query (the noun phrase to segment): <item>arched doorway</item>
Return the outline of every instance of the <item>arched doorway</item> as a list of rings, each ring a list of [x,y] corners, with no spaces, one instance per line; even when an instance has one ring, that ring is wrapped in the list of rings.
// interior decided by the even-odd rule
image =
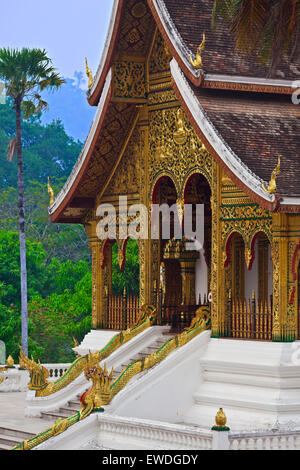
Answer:
[[[175,208],[177,201],[177,191],[174,183],[169,176],[164,176],[158,180],[155,186],[153,197],[154,211],[157,211],[155,215],[158,216],[159,230],[159,249],[160,271],[161,299],[159,300],[161,311],[162,322],[169,324],[172,320],[171,318],[174,307],[180,304],[181,298],[181,281],[180,266],[178,261],[173,259],[165,260],[165,250],[168,242],[174,238],[175,232],[174,228],[175,216],[175,212],[166,209]],[[162,209],[165,205],[165,210]]]
[[[201,227],[201,234],[199,242],[199,257],[197,260],[195,268],[195,285],[196,299],[199,305],[207,302],[209,291],[210,293],[211,263],[211,239],[212,233],[211,229],[212,225],[211,196],[211,188],[206,178],[202,174],[196,173],[191,176],[186,183],[184,196],[185,204],[189,204],[192,205],[192,230],[196,232],[196,206],[202,204],[204,207],[204,214],[203,227]]]

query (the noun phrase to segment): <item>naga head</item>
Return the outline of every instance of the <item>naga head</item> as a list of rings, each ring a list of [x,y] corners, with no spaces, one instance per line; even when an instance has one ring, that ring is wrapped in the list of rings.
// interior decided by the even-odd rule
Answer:
[[[44,389],[48,384],[47,379],[50,375],[48,370],[43,366],[41,365],[40,360],[37,364],[32,357],[32,359],[29,359],[20,346],[20,352],[19,363],[20,367],[25,369],[29,372],[30,376],[30,381],[28,385],[28,389],[38,391]]]

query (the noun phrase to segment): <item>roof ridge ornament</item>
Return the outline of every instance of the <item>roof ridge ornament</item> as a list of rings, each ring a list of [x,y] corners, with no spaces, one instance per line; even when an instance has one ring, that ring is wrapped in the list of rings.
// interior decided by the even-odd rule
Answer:
[[[90,68],[88,66],[87,58],[85,57],[86,74],[88,78],[88,88],[90,88],[93,82],[93,77],[92,72]]]
[[[204,52],[206,40],[205,32],[203,32],[203,39],[200,45],[198,46],[196,54],[195,61],[190,55],[190,61],[194,68],[197,69],[201,69],[203,68],[202,55],[203,50]]]
[[[50,184],[50,180],[48,176],[48,192],[50,199],[50,207],[52,206],[55,200],[54,192]]]
[[[281,157],[282,156],[278,155],[278,162],[276,167],[273,171],[269,183],[268,187],[266,188],[264,184],[262,184],[262,187],[264,191],[270,194],[275,194],[277,189],[276,178],[280,173]]]

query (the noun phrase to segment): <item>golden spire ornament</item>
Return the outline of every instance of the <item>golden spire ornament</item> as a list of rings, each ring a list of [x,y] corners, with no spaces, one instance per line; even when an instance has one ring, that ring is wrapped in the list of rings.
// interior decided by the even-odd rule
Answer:
[[[85,58],[86,74],[88,78],[88,88],[90,88],[92,84],[93,80],[93,77],[92,72],[90,68],[88,66],[87,58]]]
[[[276,193],[277,188],[276,179],[277,177],[280,173],[280,164],[281,166],[280,154],[278,157],[278,162],[276,167],[273,171],[271,177],[268,187],[266,188],[264,184],[262,184],[262,187],[264,191],[270,194],[272,194]]]
[[[11,355],[9,355],[6,361],[6,366],[9,367],[14,367],[14,360]]]
[[[226,426],[227,424],[227,418],[223,410],[223,408],[220,408],[215,418],[215,424],[212,428],[212,430],[217,431],[229,431],[230,429]]]
[[[53,189],[51,188],[50,183],[49,176],[48,179],[48,192],[50,199],[50,206],[52,206],[55,200],[54,193]]]
[[[206,37],[205,36],[205,32],[203,32],[203,38],[202,43],[198,46],[195,61],[190,55],[190,61],[194,68],[197,69],[203,69],[202,54],[205,48]]]

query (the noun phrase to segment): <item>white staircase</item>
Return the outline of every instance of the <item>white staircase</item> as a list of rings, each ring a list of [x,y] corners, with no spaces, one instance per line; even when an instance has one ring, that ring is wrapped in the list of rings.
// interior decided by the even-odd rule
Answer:
[[[47,397],[35,397],[35,392],[28,392],[26,402],[27,400],[26,416],[39,417],[52,421],[60,417],[64,418],[73,415],[80,407],[79,397],[90,388],[91,383],[87,381],[82,373],[75,381],[60,391]],[[133,362],[155,351],[172,336],[169,332],[170,327],[153,326],[149,328],[128,342],[123,345],[113,353],[104,361],[108,369],[114,368],[114,380],[121,373],[124,368]]]
[[[12,429],[5,427],[0,427],[0,450],[9,450],[13,447],[19,444],[25,440],[35,436],[31,433],[18,430]]]
[[[232,339],[211,339],[205,354],[198,358],[202,372],[202,377],[193,396],[193,403],[184,415],[184,423],[188,425],[197,425],[207,429],[211,428],[211,421],[216,409],[224,408],[232,432],[252,432],[265,430],[274,431],[300,430],[300,342],[288,343],[282,343],[258,341],[245,341]]]

